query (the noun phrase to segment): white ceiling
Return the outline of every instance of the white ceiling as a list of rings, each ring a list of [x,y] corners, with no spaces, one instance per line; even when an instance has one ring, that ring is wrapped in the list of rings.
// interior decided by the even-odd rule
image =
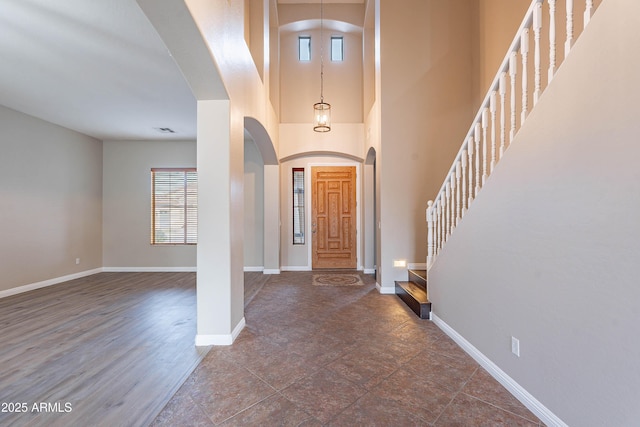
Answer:
[[[162,41],[134,0],[0,0],[0,104],[19,111],[100,139],[194,139],[196,134],[196,101],[182,75]],[[176,133],[164,135],[156,128],[172,128]]]

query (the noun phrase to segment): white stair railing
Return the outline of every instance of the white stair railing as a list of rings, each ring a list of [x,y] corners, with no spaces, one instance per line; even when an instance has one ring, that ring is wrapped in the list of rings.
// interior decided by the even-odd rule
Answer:
[[[426,216],[428,228],[428,245],[427,268],[432,264],[484,185],[498,163],[504,156],[507,148],[513,143],[517,132],[526,120],[531,108],[535,106],[562,63],[558,61],[556,28],[565,27],[564,58],[568,56],[577,36],[575,32],[575,18],[582,18],[584,29],[588,24],[595,9],[594,0],[533,0],[513,41],[492,83],[435,200],[429,201]],[[565,26],[561,21],[561,2],[565,3]],[[530,44],[533,40],[533,65],[529,63]],[[507,112],[509,112],[509,136],[507,145]],[[581,15],[575,10],[577,5],[585,8]],[[496,128],[499,129],[499,148],[496,141]],[[549,67],[545,82],[543,67]],[[543,41],[543,33],[549,34]]]

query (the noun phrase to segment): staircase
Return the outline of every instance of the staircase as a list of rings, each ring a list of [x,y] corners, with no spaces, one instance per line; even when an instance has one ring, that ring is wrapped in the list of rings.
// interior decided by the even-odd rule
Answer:
[[[408,270],[408,281],[395,281],[395,292],[407,305],[413,311],[422,319],[430,319],[431,303],[428,299],[427,290],[426,270]]]

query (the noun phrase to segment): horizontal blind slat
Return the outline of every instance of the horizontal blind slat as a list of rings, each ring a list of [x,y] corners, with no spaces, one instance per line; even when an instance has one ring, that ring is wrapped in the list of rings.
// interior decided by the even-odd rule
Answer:
[[[197,244],[197,171],[192,168],[179,169],[173,168],[153,168],[151,172],[152,176],[152,244]]]

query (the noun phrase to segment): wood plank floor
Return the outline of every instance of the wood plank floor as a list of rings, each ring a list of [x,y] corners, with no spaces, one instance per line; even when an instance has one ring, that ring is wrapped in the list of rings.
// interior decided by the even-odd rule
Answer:
[[[117,426],[144,426],[150,423],[205,355],[208,349],[197,349],[194,345],[196,330],[196,316],[195,273],[101,273],[54,286],[0,299],[0,405],[0,425],[5,426],[75,426],[94,425]],[[27,413],[14,413],[16,403],[27,405]],[[34,405],[50,404],[45,412],[34,411]]]

